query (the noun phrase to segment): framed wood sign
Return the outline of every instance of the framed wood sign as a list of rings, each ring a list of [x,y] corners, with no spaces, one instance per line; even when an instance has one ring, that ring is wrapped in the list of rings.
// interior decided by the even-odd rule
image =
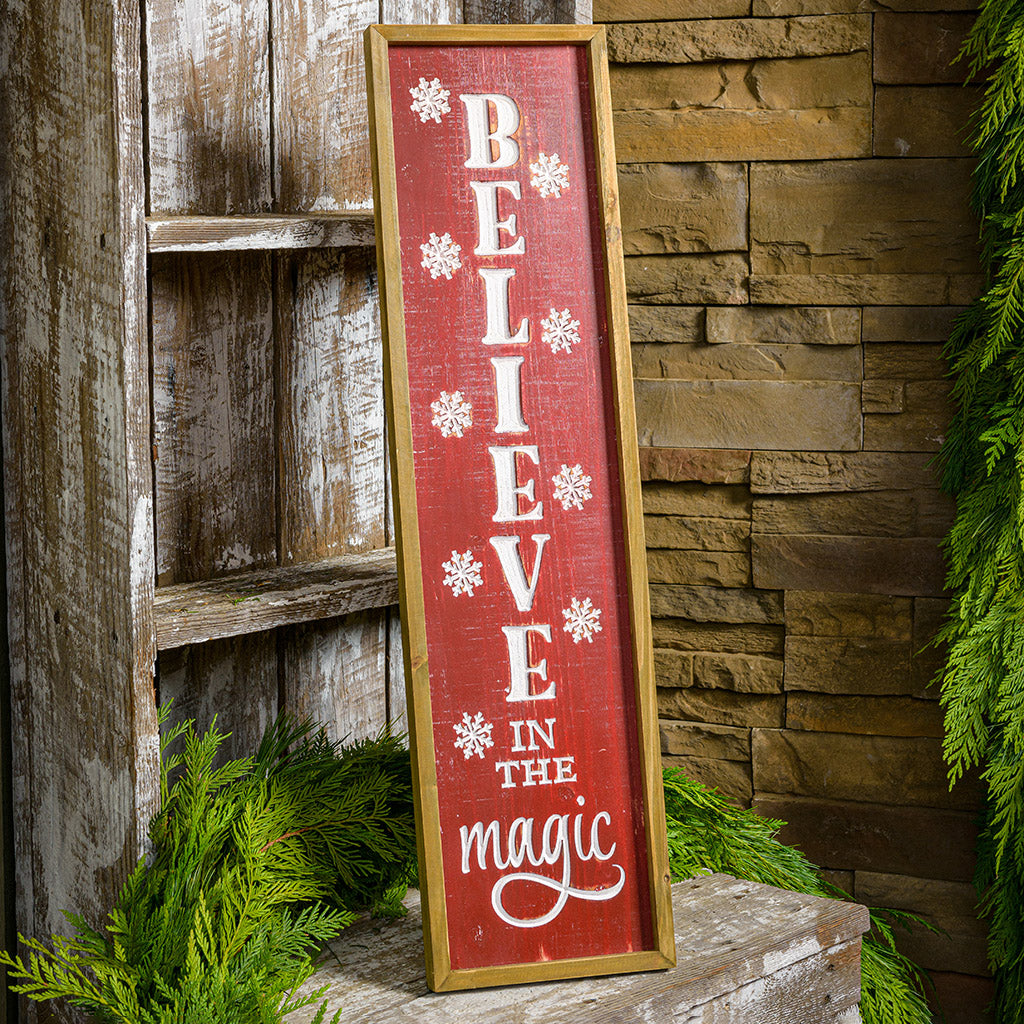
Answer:
[[[670,967],[674,956],[638,467],[604,35],[599,27],[372,27],[366,34],[388,407],[411,745],[416,783],[428,983],[438,990]]]

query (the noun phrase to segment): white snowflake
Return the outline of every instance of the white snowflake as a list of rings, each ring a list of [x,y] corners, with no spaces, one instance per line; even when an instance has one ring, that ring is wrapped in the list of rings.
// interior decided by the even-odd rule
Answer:
[[[442,390],[438,399],[431,403],[431,410],[434,414],[431,423],[439,429],[443,437],[455,436],[461,438],[465,430],[472,425],[472,407],[459,390],[449,393]]]
[[[562,190],[569,187],[568,166],[560,162],[558,154],[554,152],[550,157],[540,152],[537,162],[530,162],[530,169],[532,173],[531,185],[539,190],[542,197],[553,196],[560,197]]]
[[[408,89],[415,101],[411,104],[411,109],[418,114],[422,123],[432,119],[440,125],[442,115],[449,113],[451,108],[448,102],[450,91],[442,88],[439,78],[435,78],[429,81],[421,76],[418,86]]]
[[[591,498],[592,494],[589,486],[592,480],[591,476],[585,475],[580,464],[571,467],[563,463],[560,472],[551,478],[555,486],[554,498],[562,503],[563,510],[567,510],[571,507],[582,510],[584,501]]]
[[[454,743],[455,747],[463,749],[464,759],[468,759],[475,753],[481,760],[484,756],[484,749],[494,745],[491,733],[493,727],[492,723],[485,722],[482,713],[477,712],[475,716],[471,717],[468,712],[463,712],[462,723],[453,724],[453,728],[458,736]]]
[[[542,319],[542,342],[550,345],[553,354],[561,350],[571,353],[573,345],[579,343],[580,337],[578,330],[580,322],[572,318],[568,308],[561,311],[551,308],[549,317]]]
[[[428,242],[419,245],[424,257],[420,265],[429,271],[431,278],[435,279],[443,275],[446,279],[450,280],[453,272],[461,267],[462,263],[460,258],[461,246],[453,241],[451,235],[447,232],[440,236],[435,233],[431,232]]]
[[[583,638],[592,643],[593,634],[602,630],[599,620],[601,613],[600,609],[594,608],[590,598],[586,598],[582,603],[575,596],[571,602],[570,608],[562,610],[566,621],[562,631],[571,632],[573,641],[577,645]]]
[[[470,549],[461,554],[453,550],[451,556],[451,560],[442,563],[442,567],[446,572],[443,583],[451,588],[453,595],[457,596],[462,593],[466,593],[472,598],[474,588],[482,585],[482,578],[479,571],[482,567],[482,562],[474,560]]]

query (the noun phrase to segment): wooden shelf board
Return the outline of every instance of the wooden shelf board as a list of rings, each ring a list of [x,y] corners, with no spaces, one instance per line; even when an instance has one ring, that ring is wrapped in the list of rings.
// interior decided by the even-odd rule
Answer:
[[[238,250],[262,250],[286,248],[370,247],[374,245],[374,223],[372,210],[317,214],[245,216],[176,216],[147,218],[147,244],[149,253],[174,252],[216,252]]]
[[[154,605],[158,650],[165,650],[227,637],[258,632],[282,626],[335,617],[370,608],[382,608],[397,603],[398,591],[395,549],[391,547],[360,554],[352,554],[287,567],[238,573],[212,580],[157,587]]]

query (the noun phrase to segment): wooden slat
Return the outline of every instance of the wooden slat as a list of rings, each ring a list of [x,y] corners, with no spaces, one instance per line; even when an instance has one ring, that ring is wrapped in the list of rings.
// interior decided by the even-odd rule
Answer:
[[[543,24],[589,24],[592,20],[592,0],[464,0],[464,21],[468,24],[480,23]]]
[[[160,587],[156,589],[155,612],[158,646],[162,650],[317,620],[337,617],[364,610],[388,607],[397,602],[397,580],[394,548],[385,548],[361,554],[346,555],[293,566],[237,573],[211,580]]]
[[[267,0],[146,0],[146,21],[149,121],[150,212],[160,214],[223,214],[268,212],[272,201],[269,105],[269,9]]]
[[[368,210],[314,216],[302,215],[212,217],[208,216],[191,217],[147,218],[148,249],[150,253],[171,252],[209,252],[235,250],[254,250],[347,247],[372,247],[374,243],[373,219]]]
[[[446,994],[428,992],[422,956],[420,904],[415,891],[406,899],[409,914],[392,922],[364,921],[345,931],[331,946],[320,967],[303,990],[326,986],[330,1008],[343,1007],[346,1024],[375,1024],[379,1020],[439,1024],[456,1019],[462,1024],[515,1020],[519,1024],[558,1024],[564,1022],[631,1024],[640,1021],[685,1021],[691,1024],[839,1024],[860,998],[860,936],[869,925],[865,907],[781,890],[716,874],[677,883],[672,889],[678,963],[672,970]],[[290,1015],[288,1024],[305,1024],[313,1018],[311,1009]]]
[[[0,250],[9,255],[0,271],[5,532],[7,548],[17,926],[25,934],[42,937],[68,928],[60,908],[71,908],[101,922],[141,852],[145,826],[158,797],[152,635],[153,554],[148,442],[149,376],[146,356],[144,199],[139,7],[106,0],[27,0],[5,7],[0,24],[0,64],[4,69],[0,121],[6,126],[0,178]],[[40,1013],[23,1000],[21,1021],[72,1019],[67,1009]]]

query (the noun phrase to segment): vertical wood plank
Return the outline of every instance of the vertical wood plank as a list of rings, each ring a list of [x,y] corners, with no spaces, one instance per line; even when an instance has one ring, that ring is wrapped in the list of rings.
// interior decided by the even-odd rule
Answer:
[[[380,0],[380,22],[384,24],[453,24],[462,22],[461,3],[457,0]]]
[[[146,0],[146,14],[151,212],[170,214],[211,214],[256,213],[272,208],[269,114],[269,9],[267,0]]]
[[[151,278],[154,438],[158,583],[165,584],[211,578],[235,570],[276,565],[273,378],[273,327],[270,258],[266,253],[168,255],[153,260]],[[160,700],[174,700],[173,719],[194,718],[202,730],[217,714],[219,727],[232,735],[224,747],[225,757],[248,754],[277,709],[277,653],[273,635],[260,635],[201,645],[177,655],[160,654]]]
[[[570,24],[574,23],[587,24],[592,23],[592,0],[463,0],[463,19],[468,24]]]
[[[271,0],[274,31],[274,97],[275,177],[280,212],[300,212],[370,208],[372,204],[361,32],[379,17],[378,0]]]
[[[281,259],[277,292],[278,350],[279,523],[282,564],[381,547],[386,543],[385,525],[382,358],[375,302],[376,288],[374,258],[369,251],[293,253]],[[386,612],[370,612],[327,623],[284,630],[282,650],[282,684],[286,708],[324,721],[338,738],[359,738],[379,731],[386,719]]]
[[[7,131],[0,173],[0,246],[18,255],[2,268],[2,382],[5,522],[8,579],[15,854],[18,862],[17,925],[26,934],[40,936],[68,929],[59,909],[70,908],[99,923],[134,864],[156,793],[156,722],[152,685],[153,639],[152,511],[148,459],[149,375],[146,363],[144,197],[138,7],[105,0],[30,0],[5,7],[0,24],[0,64],[6,71],[0,114]],[[38,1020],[37,1010],[22,1002],[22,1021]],[[66,1010],[49,1019],[73,1020]]]

